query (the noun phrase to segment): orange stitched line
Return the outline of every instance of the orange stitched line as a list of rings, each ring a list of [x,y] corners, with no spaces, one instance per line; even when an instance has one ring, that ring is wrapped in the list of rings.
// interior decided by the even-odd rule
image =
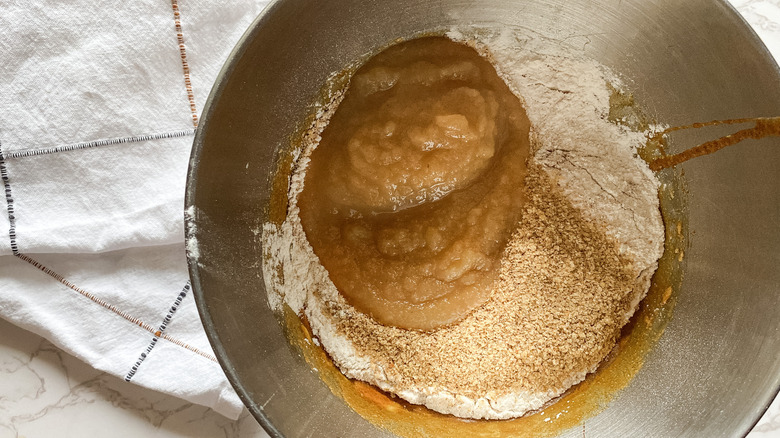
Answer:
[[[87,291],[75,285],[57,273],[46,267],[37,261],[24,254],[18,253],[17,257],[23,260],[52,277],[64,285],[75,291],[99,305],[109,310],[158,337],[162,338],[215,362],[217,361],[215,357],[168,335],[164,333],[160,333],[157,329],[137,318],[130,315],[111,304],[110,304]]]
[[[198,349],[175,338],[170,337],[167,333],[162,333],[158,338],[164,339],[179,346],[189,350],[206,358],[214,362],[217,362],[217,359],[213,356]]]
[[[171,0],[172,7],[173,11],[178,44],[182,63],[185,84],[193,120],[193,126],[198,127],[198,119],[194,96],[190,78],[190,71],[188,63],[181,24],[180,18],[180,14],[177,0]]]

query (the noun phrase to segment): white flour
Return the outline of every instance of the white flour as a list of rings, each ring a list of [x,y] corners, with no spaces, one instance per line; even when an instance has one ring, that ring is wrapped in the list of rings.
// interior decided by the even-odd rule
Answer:
[[[198,242],[196,236],[197,230],[195,218],[196,216],[196,207],[192,205],[184,211],[184,221],[188,228],[189,229],[188,236],[185,243],[185,250],[189,258],[197,264],[200,256]]]
[[[619,242],[621,252],[634,261],[637,275],[632,309],[645,296],[663,250],[664,234],[657,194],[658,182],[645,163],[636,156],[636,148],[644,143],[645,135],[622,128],[608,121],[610,91],[607,82],[619,88],[619,81],[596,62],[572,55],[553,42],[506,30],[499,33],[477,36],[476,41],[455,30],[447,34],[452,40],[469,41],[484,54],[487,47],[498,72],[522,100],[532,125],[531,136],[534,160],[557,182],[568,199],[589,219],[603,224],[607,233]],[[328,302],[335,302],[348,306],[329,279],[306,239],[298,214],[297,197],[302,189],[308,158],[329,118],[331,105],[320,110],[311,136],[294,158],[296,165],[290,180],[288,217],[280,227],[270,223],[263,225],[264,258],[263,270],[270,306],[278,312],[285,302],[294,311],[307,317],[315,336],[347,377],[364,380],[414,403],[423,404],[435,410],[464,417],[498,419],[515,417],[539,407],[585,377],[586,369],[574,374],[566,387],[540,394],[516,393],[473,399],[438,388],[396,389],[383,370],[358,352],[350,341],[335,329]]]

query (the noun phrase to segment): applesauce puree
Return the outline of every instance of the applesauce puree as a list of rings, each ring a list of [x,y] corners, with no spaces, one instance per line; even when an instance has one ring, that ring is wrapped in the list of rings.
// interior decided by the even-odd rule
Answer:
[[[427,37],[396,44],[373,57],[355,73],[344,96],[312,154],[299,202],[301,222],[309,241],[333,283],[352,306],[381,323],[404,328],[428,330],[457,321],[488,300],[504,248],[520,216],[525,197],[524,186],[529,145],[529,121],[521,103],[489,64],[474,49],[442,37]]]

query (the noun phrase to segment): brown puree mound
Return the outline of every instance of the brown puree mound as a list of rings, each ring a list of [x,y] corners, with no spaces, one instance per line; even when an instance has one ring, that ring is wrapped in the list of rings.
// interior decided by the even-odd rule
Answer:
[[[614,346],[632,302],[635,274],[632,262],[619,254],[616,242],[606,236],[602,225],[585,220],[582,215],[558,190],[539,167],[531,165],[526,182],[528,200],[522,208],[522,216],[501,260],[500,277],[490,300],[456,324],[427,332],[414,331],[385,326],[347,306],[331,301],[326,304],[336,329],[353,344],[358,355],[367,355],[373,365],[383,368],[387,382],[392,382],[393,392],[441,390],[475,399],[522,393],[533,394],[561,392],[592,371]]]
[[[425,37],[394,45],[368,60],[351,78],[350,85],[323,133],[320,143],[312,153],[299,203],[301,222],[312,247],[336,287],[351,305],[383,324],[410,329],[430,330],[458,321],[487,300],[498,276],[501,255],[518,219],[523,204],[530,123],[522,105],[490,63],[470,47],[442,37]]]

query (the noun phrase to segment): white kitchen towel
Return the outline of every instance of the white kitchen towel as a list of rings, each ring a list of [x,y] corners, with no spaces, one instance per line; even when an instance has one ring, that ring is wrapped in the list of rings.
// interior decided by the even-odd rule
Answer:
[[[0,5],[0,168],[4,197],[0,202],[0,316],[40,335],[99,369],[138,384],[208,406],[235,419],[243,407],[216,361],[199,320],[188,281],[183,240],[183,197],[188,159],[199,114],[221,66],[241,35],[266,4],[267,0],[137,0],[125,2],[1,0]]]

